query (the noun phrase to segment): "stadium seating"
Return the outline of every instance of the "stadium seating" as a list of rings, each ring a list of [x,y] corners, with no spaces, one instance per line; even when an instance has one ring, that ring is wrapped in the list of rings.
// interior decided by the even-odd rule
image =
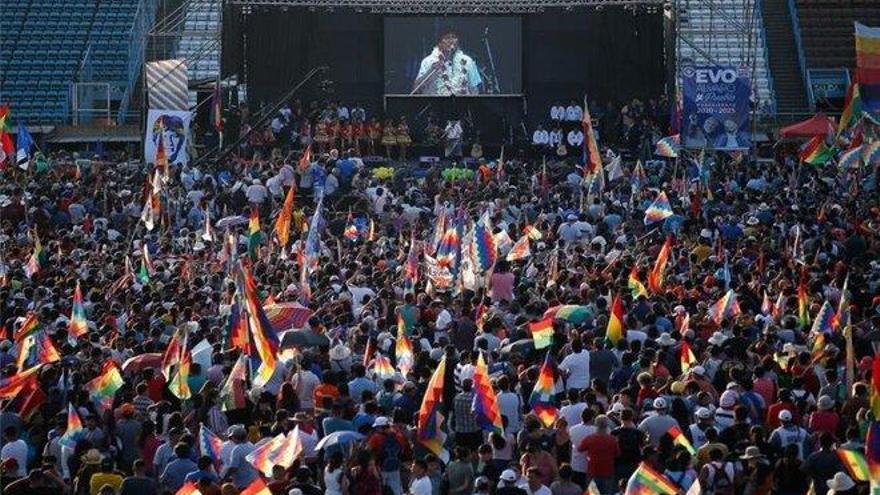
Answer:
[[[880,26],[880,0],[797,0],[798,15],[804,52],[808,68],[844,68],[853,69],[855,65],[854,32],[854,20],[872,26]]]
[[[184,24],[184,28],[178,43],[177,56],[186,59],[189,79],[193,81],[207,80],[216,78],[220,71],[220,51],[219,36],[221,24],[220,0],[189,0]],[[190,104],[195,105],[196,95],[194,91],[190,95]]]
[[[700,48],[699,52],[687,43],[681,42],[681,61],[691,61],[697,64],[709,63],[701,52],[708,54],[714,62],[738,67],[749,63],[753,55],[747,34],[729,20],[734,21],[741,26],[749,26],[749,14],[741,0],[715,0],[711,1],[693,1],[681,4],[679,15],[681,20],[680,29],[681,35]],[[757,43],[755,75],[757,94],[761,102],[761,108],[768,112],[772,112],[775,105],[770,72],[768,64],[763,22],[759,15],[756,21],[756,39]]]
[[[129,35],[139,0],[5,0],[0,18],[0,69],[2,76],[0,83],[0,98],[11,103],[13,120],[24,122],[29,125],[66,123],[70,118],[70,89],[73,82],[102,82],[111,84],[111,98],[119,98],[126,83],[126,70],[129,53]]]

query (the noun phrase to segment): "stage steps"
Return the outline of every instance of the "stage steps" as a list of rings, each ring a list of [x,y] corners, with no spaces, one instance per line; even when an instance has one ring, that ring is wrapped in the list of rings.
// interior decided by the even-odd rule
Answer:
[[[769,65],[772,74],[777,105],[777,110],[779,114],[809,113],[805,83],[798,58],[798,49],[790,13],[786,1],[763,1],[763,15],[768,45]]]

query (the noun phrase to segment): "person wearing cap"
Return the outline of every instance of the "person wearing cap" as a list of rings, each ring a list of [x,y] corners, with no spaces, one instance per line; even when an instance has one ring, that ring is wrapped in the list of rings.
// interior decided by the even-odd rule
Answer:
[[[134,404],[126,402],[120,406],[119,411],[122,418],[116,425],[116,434],[121,443],[121,449],[119,453],[119,462],[120,468],[124,471],[130,471],[131,465],[140,455],[138,442],[140,437],[142,427],[141,422],[134,419],[135,411]]]
[[[712,383],[707,377],[707,369],[701,365],[697,365],[691,369],[685,382],[686,386],[692,382],[697,384],[702,392],[708,393],[713,399],[717,399],[718,393]]]
[[[827,433],[833,436],[837,434],[840,419],[838,415],[834,410],[835,406],[835,402],[833,398],[827,395],[823,395],[818,398],[817,405],[818,410],[810,414],[807,426],[810,431],[815,434],[820,433]]]
[[[647,434],[650,445],[655,448],[658,446],[663,435],[673,426],[680,427],[676,420],[668,414],[668,406],[665,398],[659,397],[653,400],[652,404],[655,414],[646,418],[638,425],[638,429]]]
[[[695,412],[696,423],[690,424],[685,432],[695,450],[700,448],[707,443],[706,430],[713,429],[717,431],[714,425],[714,418],[712,413],[707,407],[699,407]]]
[[[520,477],[514,469],[506,469],[501,474],[497,487],[495,491],[495,495],[528,495],[528,492],[523,488],[517,485],[517,483]]]
[[[396,428],[392,428],[392,422],[387,416],[377,416],[372,425],[373,431],[366,439],[366,444],[372,452],[382,475],[383,485],[387,487],[397,495],[401,494],[403,490],[400,477],[401,459],[409,453],[408,441]]]
[[[833,478],[827,481],[825,486],[829,489],[827,493],[829,495],[855,495],[859,493],[857,485],[848,474],[842,471],[840,471],[834,474]]]
[[[715,411],[715,425],[719,433],[723,431],[735,422],[735,414],[734,410],[737,404],[737,394],[734,390],[728,389],[721,396],[719,400],[719,406]]]
[[[794,422],[792,413],[788,410],[781,410],[778,414],[778,420],[782,425],[773,430],[769,438],[769,443],[777,452],[781,452],[785,448],[790,445],[796,446],[798,450],[798,459],[803,461],[808,453],[810,446],[810,435],[805,429],[799,426]]]
[[[247,456],[254,451],[255,447],[247,438],[247,430],[242,426],[239,425],[231,428],[230,440],[233,445],[229,452],[229,461],[223,463],[223,470],[220,475],[221,480],[228,480],[239,489],[243,489],[250,485],[251,482],[259,476],[258,472],[248,460],[247,462]]]
[[[797,407],[792,401],[789,389],[784,389],[779,392],[777,401],[773,403],[768,407],[765,422],[766,426],[771,430],[781,426],[780,415],[783,410],[788,411],[794,422],[799,424],[800,420],[800,414]]]
[[[108,457],[104,457],[101,461],[100,467],[100,471],[92,475],[89,481],[90,491],[90,495],[97,495],[103,487],[110,486],[114,493],[119,493],[121,487],[124,480],[123,474],[115,470],[115,464],[112,458]]]
[[[755,494],[770,493],[772,488],[773,479],[771,467],[765,456],[757,446],[748,446],[739,458],[744,462],[742,477],[743,485],[743,493]]]

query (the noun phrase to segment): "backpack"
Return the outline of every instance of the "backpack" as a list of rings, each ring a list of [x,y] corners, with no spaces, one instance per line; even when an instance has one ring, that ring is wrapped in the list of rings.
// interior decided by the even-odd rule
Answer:
[[[382,472],[389,472],[398,471],[401,465],[400,461],[401,445],[393,433],[382,433],[383,441],[381,447],[381,451],[379,457],[380,465]]]
[[[714,462],[707,465],[708,468],[710,465],[714,473],[710,485],[702,492],[707,495],[725,495],[733,493],[734,484],[732,479],[728,475],[726,468],[728,464],[727,462],[722,462],[719,467]]]

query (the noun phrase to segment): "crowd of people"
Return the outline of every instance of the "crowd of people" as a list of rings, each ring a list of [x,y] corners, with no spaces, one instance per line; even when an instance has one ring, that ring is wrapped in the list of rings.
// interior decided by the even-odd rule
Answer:
[[[866,453],[865,441],[876,441],[880,331],[880,216],[876,163],[854,173],[804,164],[789,156],[759,163],[752,155],[686,155],[643,163],[616,159],[618,147],[602,147],[605,163],[591,170],[576,158],[542,161],[511,153],[504,162],[480,160],[472,176],[445,174],[441,163],[418,176],[403,162],[389,177],[364,164],[357,146],[336,140],[302,160],[302,143],[279,132],[264,154],[247,145],[235,158],[179,166],[140,162],[120,153],[84,164],[72,152],[53,151],[46,171],[5,167],[0,188],[0,398],[3,402],[0,483],[3,493],[68,493],[78,495],[190,494],[361,495],[667,493],[741,494],[867,494],[868,481],[840,453]],[[292,308],[299,321],[277,323],[278,307]],[[645,492],[625,489],[645,478],[661,484]],[[645,211],[659,208],[670,213],[655,223]],[[106,384],[117,371],[121,378],[108,394]]]

